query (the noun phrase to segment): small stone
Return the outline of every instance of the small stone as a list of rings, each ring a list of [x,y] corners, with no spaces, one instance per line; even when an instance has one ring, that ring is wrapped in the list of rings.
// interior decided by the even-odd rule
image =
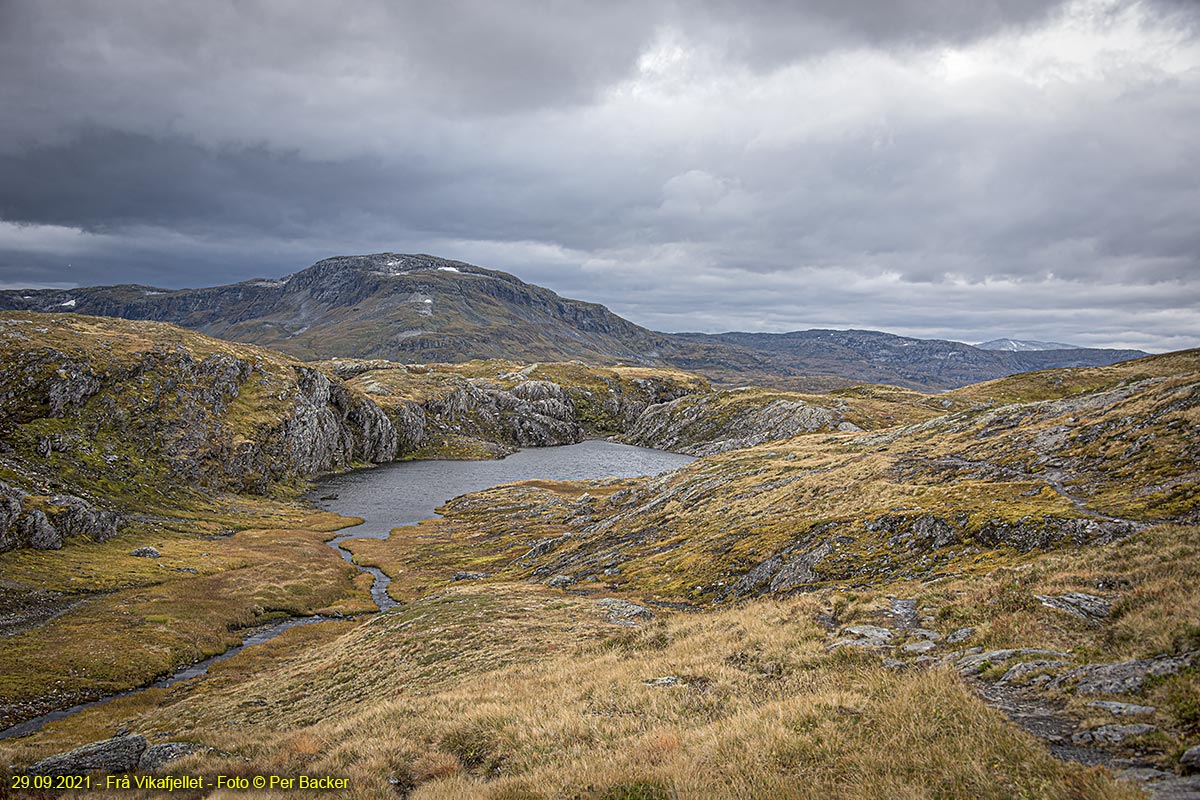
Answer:
[[[676,676],[661,676],[643,681],[647,686],[662,687],[668,687],[676,685],[680,683],[680,678]]]
[[[136,548],[130,551],[130,555],[136,557],[158,559],[162,554],[155,548],[151,546],[145,546]]]
[[[904,652],[918,654],[925,654],[936,648],[936,643],[928,640],[923,640],[906,644],[900,649]]]
[[[480,580],[487,577],[487,573],[477,572],[459,571],[454,574],[450,580],[455,581]]]
[[[946,637],[947,644],[958,644],[963,642],[975,635],[975,629],[971,627],[966,627],[955,630]]]
[[[849,633],[862,638],[884,641],[891,641],[893,634],[889,629],[877,626],[869,625],[855,625],[844,628],[844,632]]]
[[[935,631],[923,628],[917,628],[909,631],[910,635],[919,638],[926,639],[932,641],[937,641],[941,639],[941,635]]]
[[[564,588],[577,582],[574,576],[564,574],[555,576],[548,581],[548,585],[552,588]]]

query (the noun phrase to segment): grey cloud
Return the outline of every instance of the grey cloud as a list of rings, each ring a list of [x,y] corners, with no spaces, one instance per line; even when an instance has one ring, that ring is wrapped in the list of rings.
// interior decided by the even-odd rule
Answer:
[[[1105,5],[1120,35],[1077,66],[1030,76],[982,62],[984,77],[938,75],[942,52],[1008,36],[1005,55],[1090,0],[991,2],[683,2],[304,4],[219,2],[173,7],[131,2],[0,3],[0,105],[15,112],[0,117],[0,282],[200,284],[291,272],[329,254],[388,250],[433,252],[500,268],[575,296],[606,302],[639,322],[667,329],[785,329],[817,325],[859,326],[980,340],[997,335],[1162,347],[1179,345],[1179,331],[1200,329],[1195,313],[1200,196],[1199,96],[1194,4],[1165,0]],[[1125,37],[1151,36],[1143,53],[1121,54]]]

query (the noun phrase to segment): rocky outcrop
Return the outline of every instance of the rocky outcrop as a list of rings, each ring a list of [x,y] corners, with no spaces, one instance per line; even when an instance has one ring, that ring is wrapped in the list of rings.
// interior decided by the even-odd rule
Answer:
[[[135,770],[148,771],[159,770],[171,762],[204,749],[201,745],[185,742],[168,742],[150,746],[143,735],[132,734],[92,743],[41,760],[31,765],[25,770],[26,774],[47,776],[80,775],[95,771],[112,774],[130,772]]]
[[[528,381],[507,391],[487,381],[472,380],[465,382],[445,395],[424,403],[425,419],[439,433],[451,432],[484,440],[503,443],[514,447],[547,446],[576,443],[584,439],[587,433],[577,419],[574,404],[562,386],[546,381]]]
[[[820,430],[858,430],[837,411],[812,405],[798,399],[767,399],[734,390],[725,392],[691,395],[648,408],[623,438],[627,443],[701,456],[754,446],[771,441]]]
[[[925,552],[950,545],[960,540],[961,534],[960,526],[952,523],[938,516],[927,514],[917,515],[885,514],[866,521],[863,526],[870,532],[889,534],[886,544],[890,548],[897,548],[919,552]]]
[[[1111,613],[1111,605],[1109,601],[1093,595],[1077,592],[1071,592],[1058,596],[1034,595],[1045,606],[1059,610],[1089,621],[1096,621],[1109,617]]]
[[[493,362],[499,369],[485,377],[456,371],[378,361],[350,362],[328,361],[329,371],[346,380],[348,386],[374,399],[384,408],[398,433],[400,454],[418,451],[425,457],[500,454],[516,448],[574,444],[588,437],[618,435],[630,429],[648,408],[706,388],[702,380],[674,374],[631,376],[616,369],[592,368],[579,364],[533,364],[514,371],[503,369],[507,362]]]
[[[117,513],[98,508],[82,498],[66,495],[52,496],[48,498],[32,495],[0,482],[0,552],[26,547],[45,550],[61,548],[67,539],[82,537],[95,541],[103,541],[115,535],[123,521]]]
[[[818,582],[823,579],[815,567],[834,550],[832,544],[826,540],[813,545],[799,544],[789,547],[754,567],[731,588],[729,594],[735,596],[745,596],[765,592],[777,593],[788,592]]]
[[[294,474],[311,475],[344,468],[355,462],[385,462],[393,460],[397,453],[399,439],[391,419],[370,399],[351,393],[341,382],[335,383],[318,370],[306,367],[296,367],[299,396],[290,414],[281,424],[282,452],[266,454],[278,457]]]
[[[972,537],[980,544],[991,547],[1007,545],[1023,552],[1051,547],[1064,543],[1070,543],[1078,546],[1086,544],[1104,544],[1124,537],[1143,529],[1144,525],[1126,521],[1084,517],[1063,517],[1046,515],[1042,517],[1029,517],[1014,521],[995,520],[984,523]]]
[[[59,487],[62,473],[73,475],[72,494],[58,494],[33,505],[7,489],[0,496],[0,547],[58,548],[64,540],[83,535],[100,541],[115,533],[119,518],[74,494],[78,485],[109,493],[115,485],[135,491],[172,482],[195,489],[267,492],[275,482],[343,469],[353,464],[394,460],[403,440],[391,418],[371,399],[317,370],[261,352],[243,351],[189,334],[173,346],[163,343],[129,353],[115,354],[112,340],[90,331],[75,332],[65,324],[56,337],[78,336],[70,349],[38,347],[32,335],[28,346],[5,352],[0,375],[0,431],[31,485]],[[168,341],[181,335],[173,329],[125,323],[109,333],[119,342],[144,348],[147,333]]]

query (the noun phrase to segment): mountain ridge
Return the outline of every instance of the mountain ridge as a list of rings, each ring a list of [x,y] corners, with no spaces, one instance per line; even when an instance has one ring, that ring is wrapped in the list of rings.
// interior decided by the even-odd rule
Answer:
[[[1034,369],[1073,366],[1100,366],[1144,355],[1141,351],[1085,349],[1027,352],[987,351],[957,342],[913,339],[875,331],[798,331],[780,334],[730,333],[663,333],[640,326],[598,304],[571,299],[507,273],[425,254],[381,254],[331,257],[280,279],[261,278],[220,286],[171,290],[132,284],[81,288],[0,291],[0,310],[63,312],[175,323],[221,338],[271,347],[306,361],[335,357],[380,358],[400,362],[459,362],[480,358],[538,361],[582,360],[590,363],[669,367],[696,372],[724,384],[753,383],[794,390],[822,390],[861,382],[888,383],[910,388],[944,390]]]

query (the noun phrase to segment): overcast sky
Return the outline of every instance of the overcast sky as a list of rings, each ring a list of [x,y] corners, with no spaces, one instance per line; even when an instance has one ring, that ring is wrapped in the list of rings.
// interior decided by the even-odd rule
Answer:
[[[142,283],[168,287],[209,285],[294,272],[326,256],[387,251],[430,253],[507,271],[571,297],[604,303],[622,316],[661,331],[783,330],[852,326],[974,342],[1000,335],[1159,351],[1200,345],[1200,4],[1194,0],[709,0],[705,2],[492,0],[388,2],[161,2],[0,0],[0,287]]]

